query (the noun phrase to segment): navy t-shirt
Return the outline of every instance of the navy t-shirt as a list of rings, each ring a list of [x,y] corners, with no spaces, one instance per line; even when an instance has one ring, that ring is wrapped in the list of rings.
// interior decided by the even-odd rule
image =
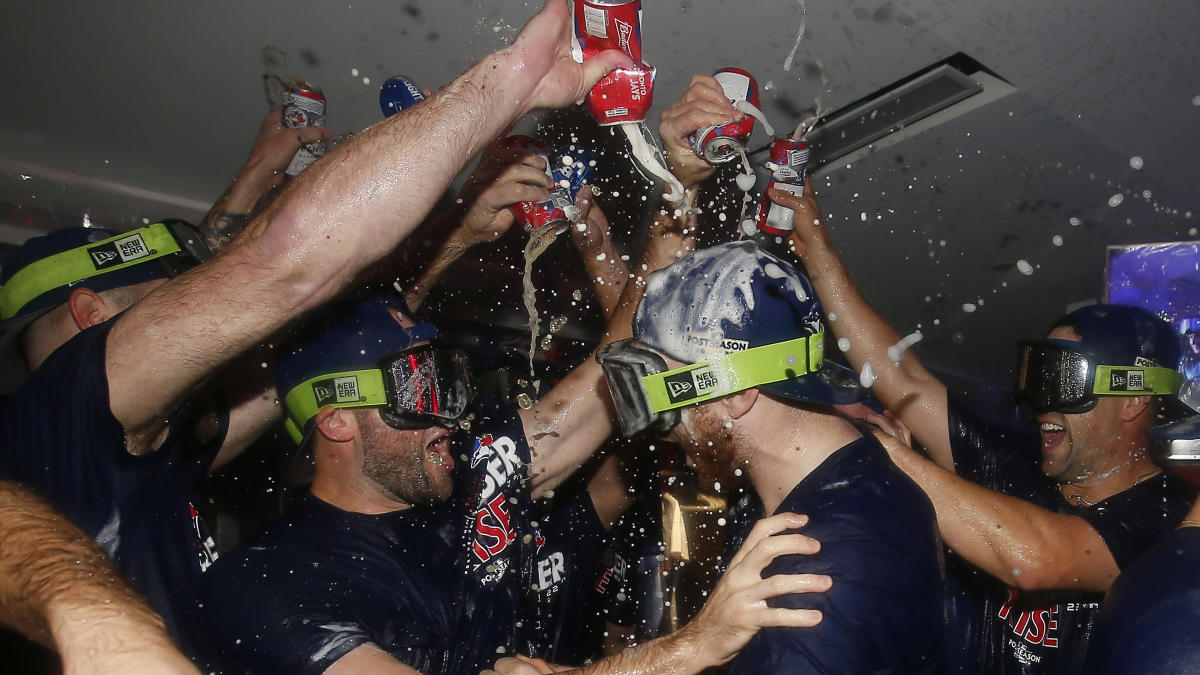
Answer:
[[[1083,672],[1096,674],[1153,673],[1159,674],[1194,673],[1200,668],[1200,574],[1200,528],[1185,527],[1166,535],[1159,544],[1123,571],[1113,584],[1103,602],[1090,643]]]
[[[819,554],[787,556],[768,565],[763,575],[811,573],[829,574],[834,582],[826,593],[788,595],[769,601],[770,606],[820,609],[824,620],[813,628],[766,628],[755,635],[732,663],[730,673],[860,673],[871,672],[926,673],[941,672],[944,623],[941,547],[933,507],[922,491],[893,464],[876,439],[866,436],[839,449],[791,490],[777,511],[807,514],[811,520],[800,532],[821,542]]]
[[[1195,489],[1183,481],[1166,473],[1145,479],[1129,489],[1092,506],[1077,506],[1066,501],[1055,483],[1040,473],[1040,440],[1034,422],[1014,411],[1009,420],[1026,419],[1029,426],[998,425],[967,408],[953,396],[948,398],[948,416],[951,444],[957,473],[988,488],[1027,500],[1052,511],[1082,517],[1096,530],[1108,548],[1122,570],[1150,548],[1185,516],[1195,496]],[[975,612],[979,620],[960,623],[961,629],[978,632],[978,636],[960,634],[951,638],[968,642],[978,639],[975,657],[980,673],[1079,673],[1103,594],[1072,591],[1023,592],[1003,585],[993,578],[979,573],[959,577],[957,586],[962,613]]]
[[[586,485],[581,485],[537,521],[534,530],[534,546],[535,552],[534,579],[537,595],[530,638],[536,642],[543,657],[552,663],[578,665],[596,656],[594,638],[600,626],[600,596],[592,587],[608,534],[597,513]]]
[[[529,521],[529,492],[525,485],[529,450],[517,416],[512,408],[491,407],[476,416],[472,433],[456,434],[451,450],[455,460],[455,493],[447,504],[374,515],[345,512],[310,495],[252,542],[222,557],[211,570],[206,586],[208,618],[228,657],[245,673],[320,673],[357,646],[370,642],[422,673],[478,673],[503,655],[532,650],[521,637],[532,580],[533,531]]]
[[[107,552],[120,572],[147,597],[183,650],[207,668],[211,648],[198,613],[198,595],[202,575],[217,556],[215,545],[199,513],[199,487],[223,440],[227,416],[219,400],[202,410],[206,415],[218,411],[208,441],[199,443],[191,432],[201,406],[184,404],[171,417],[168,437],[159,449],[138,457],[126,452],[124,428],[111,412],[105,362],[106,342],[115,320],[86,329],[55,351],[8,400],[0,413],[4,463],[9,476],[43,494]]]

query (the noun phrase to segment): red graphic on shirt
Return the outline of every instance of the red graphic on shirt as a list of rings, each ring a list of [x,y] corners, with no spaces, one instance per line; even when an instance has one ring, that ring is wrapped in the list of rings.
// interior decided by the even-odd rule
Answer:
[[[1053,605],[1017,612],[1013,611],[1019,597],[1017,589],[1009,588],[1007,600],[998,613],[998,618],[1005,619],[1014,633],[1030,644],[1057,648],[1059,641],[1057,636],[1058,622],[1058,605]]]

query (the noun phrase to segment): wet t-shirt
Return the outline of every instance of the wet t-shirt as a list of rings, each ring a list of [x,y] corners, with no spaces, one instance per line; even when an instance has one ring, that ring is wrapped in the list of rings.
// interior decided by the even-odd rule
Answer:
[[[357,646],[370,642],[424,674],[448,673],[458,580],[449,572],[456,556],[446,526],[450,521],[446,508],[413,508],[385,514],[363,514],[344,511],[308,494],[260,537],[220,558],[207,576],[208,607],[213,626],[239,673],[320,673]]]
[[[824,621],[812,628],[765,628],[756,635],[732,662],[730,673],[864,673],[868,672],[941,673],[944,629],[941,547],[933,507],[921,490],[893,464],[875,438],[862,438],[839,449],[792,489],[775,513],[790,512],[809,515],[810,521],[800,532],[822,542],[818,554],[787,556],[767,566],[763,575],[811,573],[829,574],[834,583],[826,593],[788,595],[768,602],[773,607],[821,609]]]
[[[1096,674],[1191,673],[1200,668],[1200,576],[1200,528],[1186,527],[1168,534],[1150,551],[1124,570],[1114,582],[1103,602],[1090,643],[1083,672]]]
[[[1129,489],[1092,506],[1078,506],[1065,501],[1055,484],[1040,473],[1040,439],[1034,422],[1024,429],[1017,425],[999,425],[970,410],[952,395],[948,400],[949,429],[956,470],[961,475],[988,488],[1030,501],[1055,512],[1083,517],[1106,543],[1119,568],[1124,569],[1149,549],[1184,517],[1196,493],[1193,487],[1166,473],[1146,478]],[[959,642],[977,641],[975,658],[979,673],[1079,673],[1103,594],[1071,591],[1023,591],[1006,587],[993,578],[974,570],[958,577],[955,586],[962,615],[974,612],[977,619],[960,623]],[[1009,419],[1020,419],[1016,412]]]
[[[228,657],[245,673],[320,673],[358,646],[369,642],[422,673],[478,673],[503,655],[531,651],[518,632],[527,622],[526,604],[532,576],[532,533],[525,473],[530,454],[518,418],[512,409],[486,405],[476,416],[472,432],[456,434],[451,449],[455,462],[455,493],[447,504],[374,515],[345,512],[310,495],[253,542],[221,557],[208,576],[208,618]]]
[[[534,530],[534,583],[537,589],[531,637],[538,645],[540,653],[551,663],[577,665],[595,656],[593,639],[599,631],[600,596],[592,586],[605,544],[607,533],[585,485],[581,486],[549,512],[540,517]]]
[[[125,577],[146,596],[151,606],[162,615],[172,636],[189,656],[208,669],[218,667],[207,658],[212,652],[199,615],[198,595],[203,573],[217,556],[215,545],[199,513],[201,502],[198,489],[223,440],[227,415],[218,412],[209,441],[198,445],[185,430],[190,429],[196,407],[185,403],[170,417],[170,433],[159,449],[138,457],[126,452],[124,429],[110,410],[104,346],[115,320],[84,330],[55,351],[8,400],[0,413],[3,463],[9,475],[47,498],[102,547]]]

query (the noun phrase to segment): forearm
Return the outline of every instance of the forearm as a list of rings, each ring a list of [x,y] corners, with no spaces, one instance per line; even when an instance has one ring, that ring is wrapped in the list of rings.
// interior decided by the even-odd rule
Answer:
[[[90,646],[103,645],[134,651],[148,645],[171,645],[161,619],[120,576],[98,547],[68,520],[42,501],[14,483],[0,482],[0,606],[0,620],[24,635],[61,651],[86,651]]]
[[[697,649],[684,626],[680,631],[627,649],[588,666],[570,671],[582,675],[685,675],[702,671],[707,668],[720,665],[720,662],[710,662],[702,657],[701,650]]]
[[[796,227],[817,228],[799,247],[804,251],[803,260],[813,286],[819,297],[835,340],[827,340],[826,349],[841,348],[852,368],[860,373],[868,363],[875,378],[871,391],[886,408],[899,416],[938,465],[952,471],[954,466],[949,440],[946,394],[945,386],[925,369],[918,359],[900,345],[902,337],[871,305],[858,289],[824,230],[824,225],[801,222],[804,217],[797,213]]]
[[[593,287],[594,293],[605,316],[610,317],[621,298],[629,273],[628,267],[621,259],[607,230],[594,230],[586,234],[577,232],[579,225],[572,225],[572,238],[576,240],[576,246]]]
[[[1026,501],[986,489],[938,466],[896,442],[882,439],[896,465],[918,484],[933,503],[940,533],[946,544],[971,563],[1009,585],[1025,589],[1066,589],[1090,591],[1105,591],[1120,571],[1103,541],[1083,518],[1052,512]]]

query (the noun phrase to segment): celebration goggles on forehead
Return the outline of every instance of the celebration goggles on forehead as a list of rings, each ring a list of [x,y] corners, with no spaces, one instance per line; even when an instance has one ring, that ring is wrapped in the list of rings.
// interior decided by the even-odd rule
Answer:
[[[1017,394],[1027,399],[1035,411],[1052,411],[1067,414],[1083,413],[1093,409],[1100,396],[1172,395],[1177,393],[1182,382],[1182,375],[1173,369],[1153,366],[1118,366],[1101,364],[1092,356],[1059,344],[1043,341],[1027,341],[1020,344],[1021,355],[1018,375]]]
[[[476,396],[466,354],[463,350],[437,347],[427,344],[404,350],[385,359],[378,368],[329,373],[312,378],[294,387],[284,398],[288,417],[284,424],[295,442],[302,442],[304,426],[325,406],[338,408],[379,407],[381,418],[391,427],[397,429],[421,429],[434,426],[453,427],[465,414]]]
[[[816,373],[822,368],[824,332],[795,339],[715,356],[708,360],[669,370],[666,361],[658,352],[637,344],[632,338],[611,343],[599,349],[596,357],[603,369],[617,412],[622,434],[628,437],[648,428],[659,434],[668,433],[680,420],[680,408],[696,404],[750,388]]]
[[[195,228],[185,221],[172,219],[52,255],[30,264],[16,272],[0,290],[0,320],[11,319],[29,303],[45,293],[89,279],[153,261],[161,265],[166,277],[173,277],[208,259],[212,254]]]

